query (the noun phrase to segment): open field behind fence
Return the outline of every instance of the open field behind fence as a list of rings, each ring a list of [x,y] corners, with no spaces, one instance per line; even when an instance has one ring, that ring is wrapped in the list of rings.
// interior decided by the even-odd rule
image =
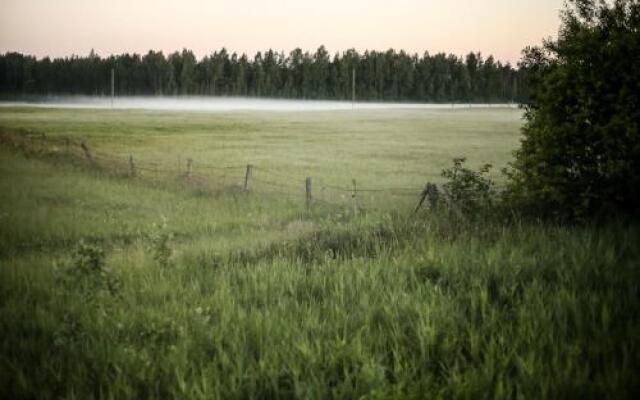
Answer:
[[[134,155],[120,156],[95,151],[87,142],[58,136],[53,138],[47,138],[45,134],[37,134],[27,131],[19,131],[12,133],[0,133],[0,143],[18,149],[27,154],[63,158],[70,162],[81,162],[108,175],[113,174],[138,181],[162,185],[176,184],[212,193],[231,192],[254,196],[266,196],[290,203],[298,203],[308,211],[319,205],[336,207],[349,210],[354,216],[362,212],[395,210],[407,212],[413,204],[416,209],[423,205],[428,185],[433,185],[437,191],[442,192],[434,182],[427,182],[421,187],[359,187],[356,178],[351,178],[351,185],[341,186],[326,184],[322,177],[296,177],[294,172],[289,173],[277,172],[268,168],[251,164],[218,166],[198,163],[189,157],[174,164],[160,162],[138,161]],[[503,187],[494,185],[493,189],[499,191]]]
[[[244,114],[163,113],[143,111],[79,110],[43,110],[24,108],[8,108],[0,112],[0,126],[7,132],[21,131],[26,141],[22,145],[76,158],[124,176],[146,181],[184,184],[210,191],[236,190],[260,196],[269,196],[311,207],[322,204],[357,210],[373,211],[412,207],[427,182],[441,183],[440,171],[451,166],[451,158],[467,156],[472,167],[488,162],[495,165],[491,177],[501,182],[500,168],[505,166],[516,143],[520,111],[511,109],[464,110],[385,110],[377,112],[348,112],[287,114],[252,113]]]
[[[90,143],[66,137],[58,137],[50,138],[43,134],[35,134],[25,131],[9,134],[0,134],[0,142],[29,154],[50,157],[66,158],[70,162],[79,162],[108,174],[113,174],[145,182],[160,184],[178,183],[210,192],[234,191],[259,196],[273,196],[288,201],[296,201],[308,208],[318,204],[323,204],[350,208],[356,211],[373,210],[391,204],[404,205],[418,199],[424,187],[359,187],[356,179],[352,177],[350,185],[341,186],[326,184],[322,177],[313,177],[295,176],[295,172],[285,173],[253,164],[217,166],[200,163],[196,160],[189,158],[170,164],[163,162],[140,161],[132,154],[124,156],[95,151]]]
[[[86,141],[94,151],[126,158],[132,153],[138,163],[161,163],[175,169],[180,163],[182,169],[188,157],[194,160],[195,172],[203,172],[202,166],[244,166],[251,164],[292,178],[323,177],[325,185],[351,187],[351,179],[356,178],[360,187],[422,187],[425,181],[439,181],[442,168],[450,167],[453,157],[467,157],[472,168],[488,162],[494,165],[493,176],[500,180],[500,171],[511,159],[511,153],[518,145],[522,112],[516,109],[398,110],[291,113],[252,112],[248,113],[218,113],[129,110],[89,110],[43,109],[23,107],[0,109],[0,129],[24,129],[46,134],[47,138],[62,137]]]

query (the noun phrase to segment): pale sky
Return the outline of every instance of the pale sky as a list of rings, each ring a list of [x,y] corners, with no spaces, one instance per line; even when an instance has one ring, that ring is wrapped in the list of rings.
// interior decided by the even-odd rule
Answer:
[[[480,51],[486,56],[493,54],[497,59],[516,63],[524,46],[540,44],[543,38],[556,36],[563,0],[241,0],[224,1],[220,0],[0,0],[0,53],[15,51],[39,56],[87,55],[92,48],[101,56],[126,52],[146,53],[149,49],[162,50],[165,54],[187,47],[201,57],[223,47],[239,53],[245,52],[250,56],[270,48],[287,52],[298,47],[312,52],[323,43],[331,54],[351,48],[378,50],[393,48],[420,54],[442,52],[464,55],[470,51]]]

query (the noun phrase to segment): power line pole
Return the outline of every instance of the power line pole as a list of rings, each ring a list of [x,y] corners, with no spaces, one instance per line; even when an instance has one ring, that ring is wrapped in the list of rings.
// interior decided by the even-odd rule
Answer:
[[[115,85],[114,68],[112,68],[111,71],[111,108],[113,108],[114,102],[115,89]]]
[[[354,66],[352,69],[352,110],[355,106],[355,68]]]

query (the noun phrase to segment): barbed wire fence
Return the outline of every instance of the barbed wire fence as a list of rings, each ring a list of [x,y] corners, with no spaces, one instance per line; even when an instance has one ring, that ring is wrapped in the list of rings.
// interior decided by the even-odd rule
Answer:
[[[356,215],[363,211],[393,206],[420,209],[425,203],[425,199],[437,191],[437,185],[429,183],[422,187],[361,187],[355,178],[346,184],[325,183],[323,177],[299,176],[264,166],[251,164],[215,165],[198,162],[192,158],[178,158],[175,163],[144,160],[131,153],[119,156],[100,151],[83,139],[71,138],[64,136],[49,136],[39,133],[21,131],[9,133],[5,132],[0,133],[0,144],[6,145],[19,149],[28,154],[56,155],[87,164],[102,171],[133,179],[157,183],[179,182],[183,185],[209,192],[223,192],[228,191],[259,196],[267,196],[292,202],[299,202],[308,211],[318,205],[346,209]]]

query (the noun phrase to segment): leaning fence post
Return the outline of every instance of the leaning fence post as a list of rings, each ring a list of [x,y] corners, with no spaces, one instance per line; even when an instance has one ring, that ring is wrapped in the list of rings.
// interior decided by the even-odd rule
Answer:
[[[422,206],[428,194],[428,190],[430,183],[427,183],[423,189],[418,196],[418,202],[412,214],[415,214]]]
[[[189,179],[192,177],[192,167],[193,161],[190,157],[186,160],[187,162],[186,166],[187,164],[186,178]]]
[[[354,215],[357,215],[358,213],[357,194],[357,187],[356,180],[354,179],[352,179],[352,187],[353,185],[352,191],[352,195],[353,211]]]
[[[439,197],[439,191],[437,185],[427,182],[427,183],[421,192],[418,197],[418,202],[414,210],[413,215],[423,206],[425,200],[428,200],[430,208],[433,210],[438,205]]]
[[[81,142],[81,147],[84,153],[86,158],[92,163],[94,163],[94,160],[89,148],[88,147],[84,142]]]
[[[309,211],[311,207],[312,199],[312,188],[311,177],[307,177],[305,181],[305,203],[307,211]]]
[[[135,165],[134,160],[132,155],[130,153],[129,162],[130,172],[130,176],[135,177],[136,175]]]
[[[248,191],[249,189],[249,183],[252,173],[253,166],[250,164],[248,164],[246,168],[245,178],[244,183],[244,191]]]

